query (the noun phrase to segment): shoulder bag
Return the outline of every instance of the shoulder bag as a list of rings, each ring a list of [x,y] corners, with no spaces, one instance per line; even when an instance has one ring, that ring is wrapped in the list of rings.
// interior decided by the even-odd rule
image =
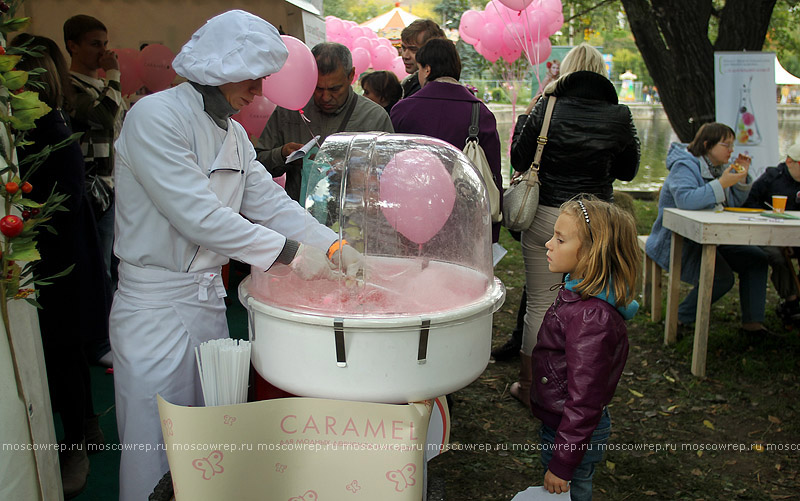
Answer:
[[[547,142],[547,136],[556,97],[549,96],[541,130],[537,140],[538,145],[530,168],[520,176],[512,181],[510,187],[505,191],[503,199],[503,222],[508,229],[514,231],[523,231],[528,229],[533,221],[538,207],[540,183],[538,177],[539,167],[544,146]]]
[[[481,175],[485,185],[488,197],[492,222],[501,222],[503,215],[500,210],[500,193],[493,176],[485,152],[478,142],[480,102],[474,102],[472,108],[471,123],[463,152],[471,161]]]

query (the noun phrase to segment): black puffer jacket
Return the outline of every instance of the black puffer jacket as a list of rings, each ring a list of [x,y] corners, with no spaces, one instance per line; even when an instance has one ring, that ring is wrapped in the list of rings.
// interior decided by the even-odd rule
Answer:
[[[619,104],[613,84],[602,75],[587,71],[578,71],[560,79],[553,92],[557,99],[551,119],[547,143],[544,148],[540,166],[540,205],[557,207],[579,193],[589,193],[607,201],[613,201],[613,179],[632,180],[638,171],[640,151],[639,142],[631,113],[627,106]],[[537,102],[530,116],[521,115],[515,128],[511,151],[511,163],[516,171],[527,171],[533,160],[547,102],[546,95]]]

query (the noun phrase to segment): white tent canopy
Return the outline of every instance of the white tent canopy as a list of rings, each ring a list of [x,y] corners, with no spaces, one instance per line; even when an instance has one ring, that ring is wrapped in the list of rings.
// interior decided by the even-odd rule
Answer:
[[[776,56],[775,63],[775,83],[778,85],[800,85],[800,78],[790,73],[782,67]]]
[[[401,30],[412,22],[420,18],[396,6],[388,12],[371,19],[359,25],[367,27],[376,32],[391,30]]]

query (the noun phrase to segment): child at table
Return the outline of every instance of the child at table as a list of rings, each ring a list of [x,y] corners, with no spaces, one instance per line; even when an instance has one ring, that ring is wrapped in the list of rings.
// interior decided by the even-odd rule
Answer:
[[[646,253],[662,268],[669,270],[672,231],[662,226],[665,207],[689,210],[712,210],[718,206],[740,207],[747,197],[752,179],[749,173],[750,158],[740,154],[733,163],[729,164],[735,138],[733,130],[725,124],[711,122],[702,125],[689,145],[673,143],[667,155],[668,174],[659,196],[659,212],[646,243]],[[739,286],[742,317],[742,333],[755,341],[760,341],[771,334],[763,324],[765,309],[768,268],[767,256],[759,247],[744,245],[718,245],[716,252],[711,301],[715,302],[731,289],[735,283],[734,270],[739,276]],[[695,286],[678,307],[678,319],[681,324],[693,324],[696,317],[702,245],[685,238],[681,260],[681,280]]]
[[[800,142],[788,147],[785,161],[780,163],[775,167],[770,167],[754,182],[744,206],[769,210],[773,195],[782,195],[787,197],[786,209],[791,211],[800,210]],[[800,301],[797,296],[799,292],[792,276],[795,272],[790,263],[784,255],[784,248],[772,246],[764,246],[760,248],[766,253],[772,270],[771,280],[783,303],[777,308],[777,312],[786,324],[800,324]],[[800,255],[800,248],[794,247],[787,250],[795,255]]]
[[[544,423],[540,430],[542,449],[541,462],[545,468],[544,487],[551,493],[570,492],[572,501],[590,500],[592,496],[592,478],[596,464],[601,460],[612,427],[607,406],[613,396],[627,358],[628,342],[625,321],[633,317],[639,306],[633,299],[640,263],[635,223],[628,213],[612,204],[595,199],[584,198],[565,202],[561,207],[552,238],[546,243],[548,265],[551,272],[567,274],[555,300],[545,314],[532,355],[532,384],[530,398],[532,413]]]

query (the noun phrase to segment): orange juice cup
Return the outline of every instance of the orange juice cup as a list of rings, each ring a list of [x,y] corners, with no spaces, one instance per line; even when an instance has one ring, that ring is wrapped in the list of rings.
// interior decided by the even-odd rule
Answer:
[[[772,205],[775,213],[781,213],[785,212],[786,205],[787,201],[787,196],[777,195],[772,195]]]

